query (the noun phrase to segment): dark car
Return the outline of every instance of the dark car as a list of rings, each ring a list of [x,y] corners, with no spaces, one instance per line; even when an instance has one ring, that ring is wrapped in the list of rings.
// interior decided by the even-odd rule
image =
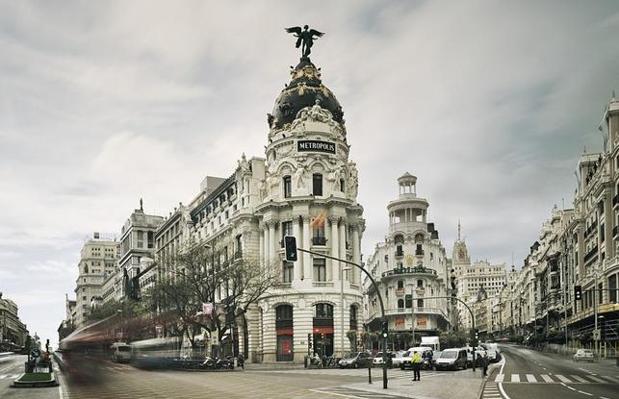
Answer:
[[[354,352],[346,354],[338,363],[339,368],[366,368],[372,366],[372,357],[366,352]]]
[[[442,351],[440,357],[436,359],[435,364],[435,370],[450,369],[454,370],[461,369],[467,369],[467,353],[466,349],[456,348],[450,348]]]

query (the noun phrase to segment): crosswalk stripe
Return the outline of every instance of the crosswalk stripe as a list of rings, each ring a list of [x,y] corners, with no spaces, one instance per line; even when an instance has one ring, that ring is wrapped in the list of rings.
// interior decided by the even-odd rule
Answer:
[[[4,374],[2,375],[0,375],[0,379],[3,379],[7,377],[9,375]]]
[[[599,376],[601,377],[609,380],[613,382],[619,382],[619,379],[616,378],[611,376]]]
[[[495,377],[495,382],[503,382],[505,375],[503,374],[497,374],[496,379]]]
[[[554,381],[549,375],[545,374],[541,374],[541,378],[547,383],[554,383]]]
[[[526,374],[527,381],[532,383],[536,383],[537,381],[537,380],[533,374]]]
[[[587,383],[590,382],[585,379],[579,376],[575,375],[571,375],[570,377],[575,380],[579,382],[586,383]]]
[[[588,376],[586,376],[590,379],[596,382],[601,383],[607,383],[608,381],[603,380],[600,378],[590,375]]]
[[[571,383],[572,381],[566,377],[562,375],[556,375],[555,373],[555,377],[559,379],[562,382],[567,383]]]
[[[519,374],[512,374],[511,378],[511,382],[520,382],[520,378]]]

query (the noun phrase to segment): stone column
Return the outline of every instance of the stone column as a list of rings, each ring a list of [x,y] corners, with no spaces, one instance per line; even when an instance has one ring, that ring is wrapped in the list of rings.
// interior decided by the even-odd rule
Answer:
[[[301,248],[308,249],[311,247],[310,240],[311,236],[309,222],[310,224],[310,219],[309,215],[304,215],[302,219],[303,227],[302,225],[303,237],[303,247]],[[312,264],[310,254],[306,253],[303,253],[303,271],[305,279],[312,279]]]
[[[303,280],[303,253],[298,252],[298,261],[294,265],[294,279],[299,281]],[[293,234],[296,239],[297,243],[301,243],[301,228],[299,219],[292,220],[293,230]]]
[[[352,232],[353,257],[353,262],[357,264],[361,264],[360,250],[360,246],[359,225],[354,225]],[[352,274],[353,278],[350,283],[359,284],[360,282],[360,270],[353,266]]]
[[[276,259],[276,254],[275,250],[276,246],[275,229],[276,222],[275,221],[271,221],[268,226],[269,230],[269,266],[273,266],[272,265]]]
[[[338,224],[339,224],[339,217],[331,216],[329,220],[331,224],[331,256],[339,259],[340,252]],[[333,281],[335,282],[339,282],[339,261],[332,261]]]
[[[265,259],[265,254],[264,247],[265,249],[264,242],[264,225],[261,223],[259,226],[259,263],[263,266],[266,264]]]
[[[342,219],[339,225],[339,244],[340,248],[339,252],[339,256],[342,260],[347,258],[346,241],[346,225]],[[341,279],[347,280],[346,275],[342,270],[341,275]],[[348,266],[350,266],[345,263],[339,262],[342,269]]]
[[[330,259],[326,259],[326,277],[327,281],[333,281],[333,272],[334,274],[333,265],[333,261]],[[327,241],[327,245],[331,245],[332,241],[332,236],[330,227],[328,221],[325,221],[325,237]]]

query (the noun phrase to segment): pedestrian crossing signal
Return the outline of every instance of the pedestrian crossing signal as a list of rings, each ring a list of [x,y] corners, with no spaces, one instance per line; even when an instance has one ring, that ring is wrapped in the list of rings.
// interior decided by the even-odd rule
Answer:
[[[293,236],[285,236],[284,239],[285,252],[285,256],[286,260],[290,262],[294,262],[298,260],[297,253],[296,238]]]

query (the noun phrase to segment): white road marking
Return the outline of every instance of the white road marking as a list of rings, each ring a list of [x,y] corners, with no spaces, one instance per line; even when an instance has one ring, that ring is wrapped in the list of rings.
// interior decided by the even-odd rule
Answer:
[[[503,382],[505,376],[503,375],[505,374],[497,374],[496,379],[495,377],[495,382],[499,383],[502,382]]]
[[[606,381],[592,375],[591,375],[589,376],[588,377],[588,378],[596,382],[601,383],[606,383],[609,381]]]
[[[563,382],[566,383],[571,383],[572,381],[566,377],[562,375],[556,375],[554,376]]]
[[[578,390],[579,393],[584,394],[589,396],[593,396],[593,394],[586,392]]]
[[[506,393],[504,389],[503,388],[503,384],[504,383],[500,382],[497,384],[501,394],[504,399],[511,399]],[[500,369],[499,374],[504,375],[503,373],[504,367],[506,363],[506,358],[505,356],[501,356],[502,359],[501,360],[499,364],[501,364],[501,368]]]
[[[604,378],[616,383],[617,382],[619,382],[619,379],[616,378],[611,376],[601,376],[599,377]]]
[[[541,374],[541,378],[547,383],[554,383],[554,381],[550,376],[545,374]]]
[[[512,374],[511,377],[511,382],[519,383],[520,382],[520,378],[519,374]]]
[[[532,383],[536,383],[537,381],[537,380],[533,374],[526,374],[526,378],[528,382]]]
[[[579,376],[575,375],[570,375],[571,378],[579,382],[584,383],[588,383],[589,381]]]

